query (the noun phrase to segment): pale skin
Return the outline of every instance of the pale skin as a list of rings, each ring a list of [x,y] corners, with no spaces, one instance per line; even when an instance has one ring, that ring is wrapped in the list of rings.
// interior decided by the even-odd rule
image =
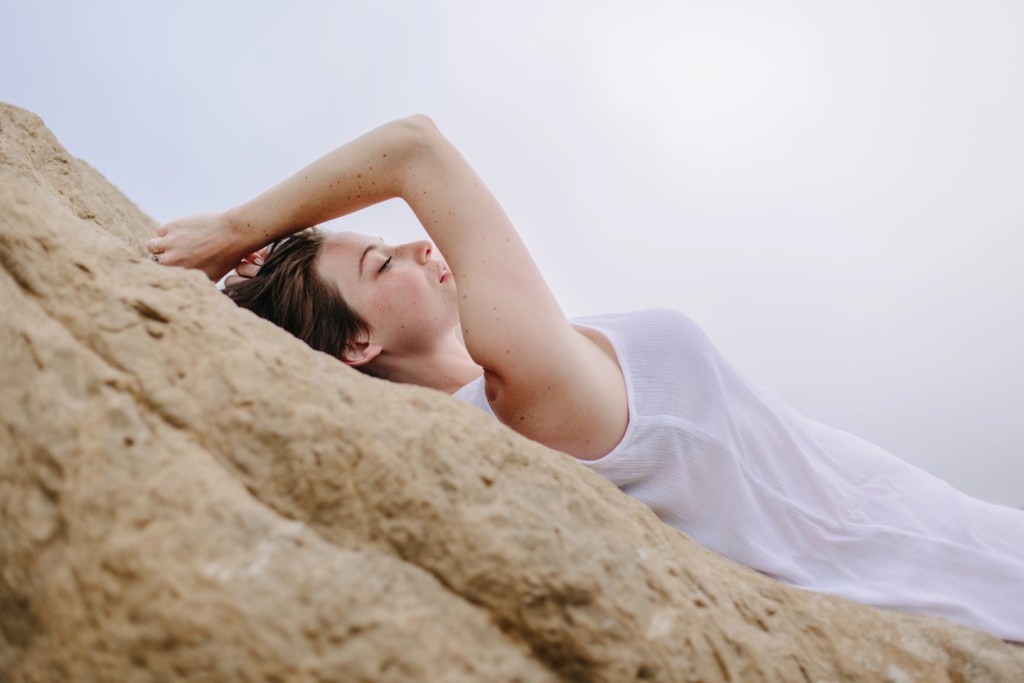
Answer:
[[[610,452],[626,432],[628,413],[624,380],[611,344],[599,333],[569,324],[507,215],[471,167],[428,117],[414,116],[383,125],[338,148],[252,200],[230,210],[182,218],[161,226],[148,246],[164,265],[199,268],[215,281],[237,267],[237,277],[253,276],[261,247],[286,235],[395,197],[408,203],[438,250],[428,241],[391,246],[374,237],[349,233],[330,235],[315,264],[320,275],[336,282],[346,300],[370,325],[369,335],[354,342],[340,360],[397,381],[418,384],[450,393],[484,374],[487,398],[499,420],[524,436],[581,459],[596,459]]]

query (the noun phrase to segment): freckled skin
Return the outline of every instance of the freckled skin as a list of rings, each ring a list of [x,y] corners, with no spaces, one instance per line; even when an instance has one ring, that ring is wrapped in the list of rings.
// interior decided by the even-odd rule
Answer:
[[[413,116],[380,126],[338,148],[248,202],[221,214],[182,218],[160,228],[150,248],[167,265],[201,268],[213,281],[221,278],[244,258],[272,240],[390,199],[402,198],[449,261],[452,277],[441,280],[438,263],[428,266],[426,242],[394,246],[380,243],[368,253],[366,273],[358,273],[358,257],[371,238],[344,233],[332,236],[317,260],[318,273],[336,283],[351,307],[369,323],[370,334],[352,342],[343,359],[353,365],[373,363],[386,368],[389,379],[426,385],[451,393],[483,372],[486,394],[497,417],[527,437],[581,458],[602,457],[619,441],[628,421],[624,382],[612,350],[570,325],[504,210],[466,161],[427,117]]]
[[[386,349],[412,349],[432,343],[437,336],[459,323],[454,286],[438,282],[442,261],[428,241],[392,246],[372,237],[350,233],[337,233],[328,237],[317,263],[320,274],[336,283],[349,305],[366,320],[374,334]],[[361,276],[358,264],[364,249],[370,245],[374,247],[366,254]]]

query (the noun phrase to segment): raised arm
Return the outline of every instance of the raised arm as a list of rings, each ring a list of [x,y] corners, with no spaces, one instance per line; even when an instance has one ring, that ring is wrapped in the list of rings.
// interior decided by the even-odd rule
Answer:
[[[622,376],[612,354],[575,330],[568,322],[532,258],[501,206],[463,157],[427,118],[416,119],[421,142],[409,159],[401,193],[445,257],[456,279],[463,336],[472,358],[485,369],[489,402],[500,419],[528,437],[581,457],[596,457],[612,449],[625,429],[627,420],[625,389]]]
[[[202,269],[212,280],[217,280],[232,269],[245,256],[275,240],[310,226],[324,222],[401,195],[404,181],[409,172],[410,158],[422,144],[422,123],[417,116],[387,123],[338,148],[250,201],[226,212],[202,214],[172,221],[158,228],[157,238],[150,242],[150,249],[159,255],[161,264]]]
[[[488,397],[499,419],[529,437],[581,457],[594,457],[610,450],[626,426],[625,392],[618,366],[608,353],[570,326],[505,212],[464,158],[427,117],[417,116],[386,124],[335,150],[258,197],[226,213],[175,221],[161,227],[152,249],[161,252],[161,263],[202,268],[211,278],[218,278],[258,247],[292,232],[398,196],[406,201],[447,260],[457,285],[463,337],[471,357],[485,369]]]

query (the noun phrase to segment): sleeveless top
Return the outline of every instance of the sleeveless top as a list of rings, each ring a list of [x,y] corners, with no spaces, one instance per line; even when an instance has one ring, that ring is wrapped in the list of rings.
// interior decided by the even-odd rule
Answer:
[[[625,379],[629,414],[627,430],[615,448],[601,459],[580,462],[604,476],[624,492],[645,502],[663,522],[683,531],[708,548],[792,586],[829,593],[874,606],[947,618],[1013,641],[1024,641],[1024,512],[976,500],[867,441],[804,417],[775,395],[742,376],[716,350],[701,330],[686,316],[668,309],[572,319],[572,323],[599,331],[613,346]],[[482,377],[459,389],[454,396],[491,413]]]

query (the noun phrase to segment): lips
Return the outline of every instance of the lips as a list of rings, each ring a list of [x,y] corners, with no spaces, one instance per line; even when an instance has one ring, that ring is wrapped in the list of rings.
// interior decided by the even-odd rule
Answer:
[[[446,278],[450,275],[450,271],[443,263],[440,267],[440,271],[439,282],[444,282]]]

